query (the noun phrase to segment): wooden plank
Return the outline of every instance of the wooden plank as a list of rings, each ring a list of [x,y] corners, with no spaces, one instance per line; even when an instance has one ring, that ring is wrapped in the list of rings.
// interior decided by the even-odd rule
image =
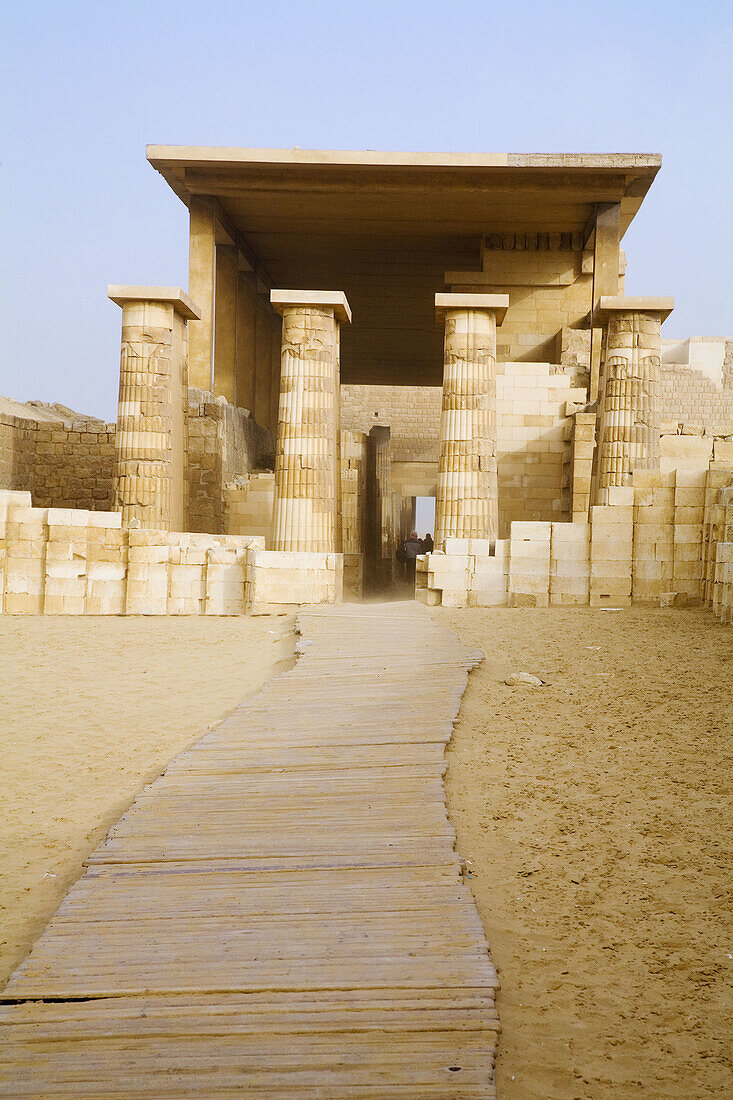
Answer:
[[[171,764],[162,776],[142,792],[90,858],[88,868],[8,984],[0,1016],[8,1096],[255,1097],[492,1097],[495,1049],[500,1026],[493,999],[498,981],[470,892],[462,880],[442,783],[444,750],[475,655],[413,605],[316,609],[301,615],[302,655],[294,669],[273,681]]]

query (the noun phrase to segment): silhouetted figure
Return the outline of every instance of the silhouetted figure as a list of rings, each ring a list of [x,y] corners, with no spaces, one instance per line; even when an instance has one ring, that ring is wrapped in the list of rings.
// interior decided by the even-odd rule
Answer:
[[[409,582],[414,583],[416,557],[423,553],[423,543],[418,536],[417,532],[413,531],[408,539],[404,541],[398,553],[398,559],[404,561],[406,572],[406,577]]]
[[[431,553],[434,548],[434,543],[432,535],[428,532],[422,541],[423,553]]]

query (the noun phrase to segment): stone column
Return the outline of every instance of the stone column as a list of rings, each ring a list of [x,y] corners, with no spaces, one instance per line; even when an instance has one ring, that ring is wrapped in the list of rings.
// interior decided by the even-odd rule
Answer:
[[[605,355],[600,380],[598,406],[599,415],[596,491],[627,484],[634,469],[659,469],[661,323],[673,309],[673,298],[639,298],[612,296],[600,298],[599,318],[605,325]]]
[[[215,258],[215,300],[213,393],[217,396],[223,396],[230,404],[234,404],[236,400],[235,362],[236,356],[237,294],[238,288],[238,253],[235,245],[216,245]]]
[[[268,427],[271,405],[272,377],[272,347],[275,316],[264,293],[258,293],[256,304],[255,345],[255,379],[254,404],[251,411],[258,424],[262,427]]]
[[[254,272],[242,270],[238,276],[237,303],[235,388],[237,407],[248,409],[254,416],[255,400],[255,344],[256,276]]]
[[[293,290],[272,290],[271,300],[275,310],[283,317],[280,392],[275,473],[275,495],[272,550],[329,553],[339,551],[338,511],[339,355],[339,323],[351,320],[351,311],[343,292]]]
[[[436,506],[435,547],[441,550],[447,537],[495,540],[498,530],[498,499],[496,453],[496,329],[503,319],[508,305],[507,295],[446,293],[436,295],[436,315],[445,322],[444,369],[439,466]]]
[[[114,497],[113,510],[121,512],[124,526],[136,518],[143,527],[170,530],[184,528],[185,408],[187,398],[187,320],[199,318],[198,309],[186,293],[179,288],[123,286],[109,286],[107,295],[123,309],[118,416],[115,446]]]
[[[190,201],[189,260],[189,292],[200,308],[199,319],[190,327],[189,382],[191,386],[210,392],[213,382],[213,350],[216,240],[216,209],[214,200],[209,197],[194,195]]]
[[[591,334],[589,396],[591,403],[597,401],[599,381],[599,370],[601,358],[602,330],[599,312],[601,296],[617,296],[620,290],[619,281],[620,262],[621,216],[621,203],[597,203],[595,213],[595,221],[593,235],[593,274],[591,320]]]

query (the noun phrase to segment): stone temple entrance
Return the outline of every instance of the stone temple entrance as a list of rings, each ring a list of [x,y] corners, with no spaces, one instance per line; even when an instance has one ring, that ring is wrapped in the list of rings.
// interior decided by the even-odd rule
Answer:
[[[281,569],[296,597],[315,594],[312,578],[317,573],[331,593],[343,583],[353,594],[382,589],[393,581],[396,545],[411,525],[414,497],[435,496],[435,551],[491,558],[515,521],[549,523],[587,516],[595,493],[626,482],[628,459],[619,450],[613,410],[619,394],[610,353],[605,377],[601,375],[603,331],[617,343],[630,324],[645,342],[639,364],[658,361],[659,321],[672,308],[668,300],[624,298],[621,240],[660,166],[659,157],[632,155],[532,155],[348,153],[152,146],[147,157],[191,212],[188,354],[179,388],[231,412],[217,439],[223,467],[221,529],[236,535],[268,533],[259,566]],[[187,482],[186,491],[168,494],[186,509],[187,530],[209,530],[195,513],[211,479],[202,475],[192,493],[191,416],[177,437],[189,439],[169,476]],[[648,434],[632,444],[636,467],[658,458],[658,408],[642,411]],[[608,448],[585,454],[598,400]],[[262,435],[241,463],[240,443],[253,427]],[[116,288],[137,292],[149,311],[156,306],[155,288]],[[591,426],[575,418],[590,409]],[[173,435],[181,414],[171,412]],[[142,456],[128,453],[128,467]]]

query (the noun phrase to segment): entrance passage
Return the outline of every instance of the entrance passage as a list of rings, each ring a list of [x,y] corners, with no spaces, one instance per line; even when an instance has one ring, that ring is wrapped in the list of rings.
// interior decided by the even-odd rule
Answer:
[[[423,539],[427,533],[434,538],[435,518],[435,510],[436,500],[434,496],[430,497],[419,496],[415,498],[415,526],[419,536]]]
[[[414,603],[311,610],[298,618],[304,653],[292,670],[275,679],[171,764],[161,778],[143,791],[89,860],[89,866],[5,989],[0,1018],[7,1095],[126,1098],[249,1096],[262,1100],[290,1097],[393,1097],[494,1098],[493,1066],[499,1023],[493,1000],[498,983],[471,893],[462,879],[443,788],[444,754],[469,671],[480,659]]]

